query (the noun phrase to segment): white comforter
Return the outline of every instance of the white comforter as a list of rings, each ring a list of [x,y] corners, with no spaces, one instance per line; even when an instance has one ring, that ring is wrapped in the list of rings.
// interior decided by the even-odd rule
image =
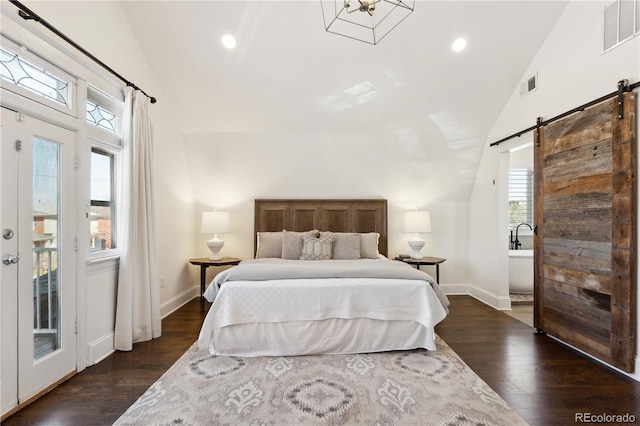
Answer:
[[[430,330],[447,315],[448,301],[435,282],[426,272],[415,270],[405,263],[383,259],[365,259],[349,261],[306,261],[274,259],[258,259],[250,261],[243,261],[240,265],[218,274],[205,293],[205,297],[213,303],[203,324],[198,342],[202,350],[209,348],[215,331],[229,326],[256,323],[283,323],[297,321],[314,321],[330,319],[356,319],[361,318],[390,321],[409,321],[421,324]]]

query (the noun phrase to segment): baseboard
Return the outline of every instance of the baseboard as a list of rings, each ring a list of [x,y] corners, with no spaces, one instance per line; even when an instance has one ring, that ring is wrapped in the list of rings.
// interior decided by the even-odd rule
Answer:
[[[115,352],[114,345],[114,333],[112,332],[94,340],[87,345],[87,367],[98,363],[110,355]],[[194,298],[198,297],[199,293],[199,286],[194,286],[165,302],[160,306],[161,317],[164,318],[172,313]]]
[[[503,297],[496,295],[469,283],[465,283],[463,284],[441,284],[440,287],[447,295],[468,295],[498,310],[511,310],[511,299],[509,296]]]
[[[161,317],[163,319],[187,303],[191,300],[199,296],[200,289],[199,284],[198,286],[194,286],[177,295],[161,304],[160,309]]]
[[[115,352],[114,345],[114,332],[105,335],[89,343],[87,347],[87,367],[94,365],[106,358],[108,356]]]
[[[440,284],[439,286],[445,294],[450,295],[470,295],[470,290],[471,284]]]
[[[511,298],[508,296],[503,296],[503,297],[495,295],[477,287],[472,286],[472,292],[469,294],[473,297],[494,308],[498,310],[511,310]]]

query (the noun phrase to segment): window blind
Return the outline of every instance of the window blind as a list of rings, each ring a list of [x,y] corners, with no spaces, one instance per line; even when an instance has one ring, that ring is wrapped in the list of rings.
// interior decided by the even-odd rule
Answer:
[[[515,229],[519,223],[524,223],[533,224],[533,173],[532,169],[526,168],[513,168],[509,170],[509,229]]]

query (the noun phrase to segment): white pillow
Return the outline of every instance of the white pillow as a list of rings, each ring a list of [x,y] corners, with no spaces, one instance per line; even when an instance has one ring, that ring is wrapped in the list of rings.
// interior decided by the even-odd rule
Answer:
[[[360,254],[361,258],[366,258],[373,259],[378,258],[379,252],[378,247],[380,234],[376,232],[369,233],[360,233]]]
[[[283,232],[258,232],[257,237],[256,258],[280,258],[282,254],[282,250]]]
[[[289,231],[283,230],[281,257],[284,259],[299,260],[302,250],[304,236],[314,237],[318,236],[319,231],[315,230],[300,232]]]
[[[332,248],[332,259],[342,260],[351,259],[361,259],[361,254],[360,248],[361,246],[360,235],[356,233],[345,233],[339,232],[335,233],[327,232],[320,232],[320,238],[328,234],[333,234],[334,238]]]

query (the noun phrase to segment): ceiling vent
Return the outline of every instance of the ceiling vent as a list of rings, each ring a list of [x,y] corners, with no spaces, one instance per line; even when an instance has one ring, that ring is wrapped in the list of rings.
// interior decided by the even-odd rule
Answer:
[[[526,96],[530,93],[538,89],[538,78],[537,73],[535,74],[524,81],[522,83],[520,87],[520,94],[521,98],[525,97]]]

